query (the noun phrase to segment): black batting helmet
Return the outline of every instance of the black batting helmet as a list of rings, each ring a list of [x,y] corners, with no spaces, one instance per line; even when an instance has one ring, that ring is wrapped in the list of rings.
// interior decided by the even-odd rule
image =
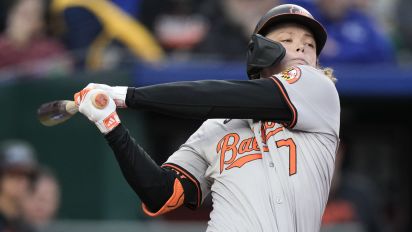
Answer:
[[[326,43],[327,35],[326,31],[322,25],[304,8],[300,6],[292,4],[284,4],[275,7],[270,10],[261,18],[256,27],[253,34],[259,34],[265,36],[270,28],[280,23],[294,22],[306,26],[313,33],[316,44],[317,54],[318,56]]]

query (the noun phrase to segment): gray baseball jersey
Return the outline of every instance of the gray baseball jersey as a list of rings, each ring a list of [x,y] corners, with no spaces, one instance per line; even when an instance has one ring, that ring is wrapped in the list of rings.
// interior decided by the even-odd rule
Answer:
[[[208,120],[170,157],[166,163],[192,175],[196,180],[199,190],[199,197],[202,201],[210,193],[212,194],[213,206],[207,231],[303,231],[307,232],[319,231],[322,216],[327,201],[334,168],[335,155],[339,140],[340,112],[339,98],[334,83],[319,70],[309,66],[297,66],[289,69],[272,77],[274,81],[281,89],[293,114],[293,120],[287,124],[275,122],[256,122],[244,119],[235,119],[231,120],[215,119]]]

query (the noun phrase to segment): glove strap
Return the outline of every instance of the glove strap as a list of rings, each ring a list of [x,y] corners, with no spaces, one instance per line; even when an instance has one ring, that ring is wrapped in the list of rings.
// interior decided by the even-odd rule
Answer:
[[[99,121],[95,123],[99,130],[104,134],[106,134],[113,130],[115,127],[119,125],[121,121],[120,120],[118,116],[116,111],[112,113],[107,117],[103,120]]]

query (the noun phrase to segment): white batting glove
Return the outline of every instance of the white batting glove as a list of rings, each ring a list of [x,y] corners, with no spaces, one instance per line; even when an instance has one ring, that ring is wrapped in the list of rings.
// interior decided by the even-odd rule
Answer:
[[[108,94],[114,101],[118,109],[119,108],[127,108],[127,106],[125,102],[127,91],[128,86],[114,86],[114,87],[104,84],[91,83],[87,85],[86,88],[91,89],[98,89],[106,91]]]
[[[76,100],[79,106],[79,112],[86,116],[90,121],[94,122],[97,127],[103,134],[107,134],[120,124],[120,120],[117,114],[116,110],[116,106],[114,100],[109,96],[107,92],[99,89],[90,89],[92,90],[86,88],[77,94],[78,98]]]

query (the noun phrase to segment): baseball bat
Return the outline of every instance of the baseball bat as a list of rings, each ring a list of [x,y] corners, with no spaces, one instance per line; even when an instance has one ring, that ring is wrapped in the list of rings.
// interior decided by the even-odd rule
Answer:
[[[37,111],[37,115],[39,122],[45,126],[54,126],[63,123],[69,119],[78,112],[78,107],[74,101],[66,100],[56,100],[58,101],[53,101],[45,103],[40,106]],[[92,102],[95,107],[99,109],[102,109],[106,107],[108,103],[108,95],[101,93],[96,93],[92,98]]]

